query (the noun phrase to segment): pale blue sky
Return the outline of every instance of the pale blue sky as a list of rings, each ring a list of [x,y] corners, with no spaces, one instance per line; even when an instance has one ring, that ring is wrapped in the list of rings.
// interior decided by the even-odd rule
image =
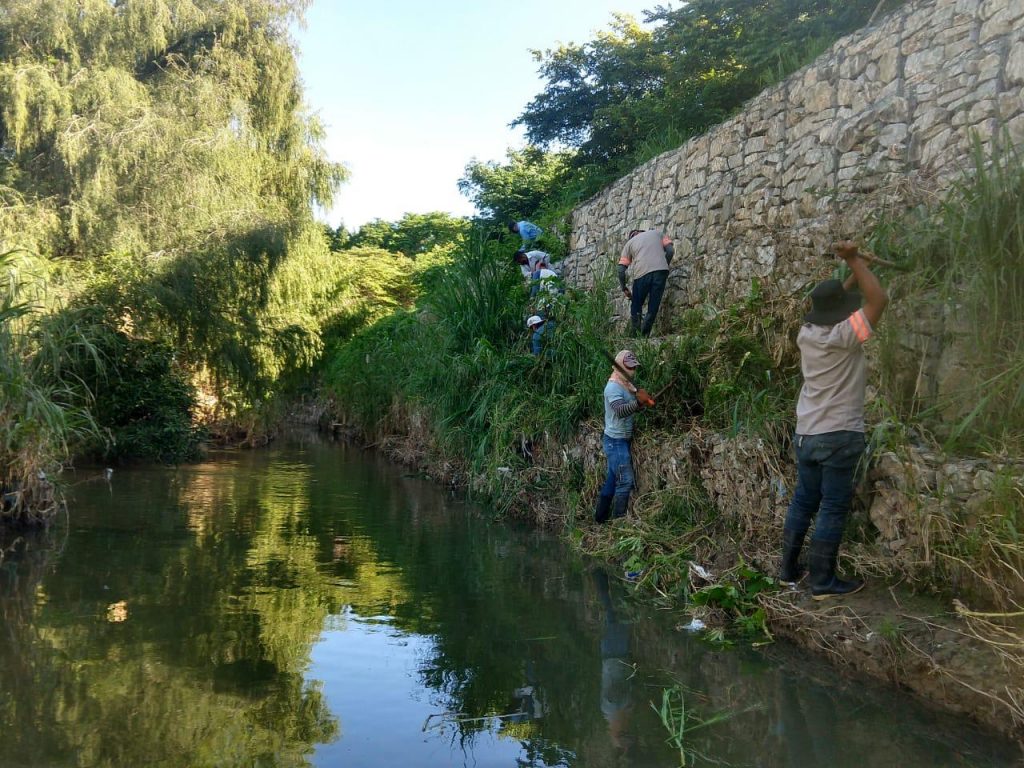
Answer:
[[[350,181],[341,188],[332,211],[322,214],[334,227],[341,221],[351,230],[374,218],[394,220],[406,212],[447,211],[460,216],[474,212],[470,203],[459,194],[456,183],[470,159],[502,160],[507,146],[523,146],[523,132],[506,127],[543,87],[529,49],[553,48],[560,42],[584,42],[609,25],[616,10],[642,19],[642,11],[666,0],[520,0],[516,2],[389,0],[314,0],[304,28],[296,32],[307,102],[327,128],[327,155],[350,168]]]

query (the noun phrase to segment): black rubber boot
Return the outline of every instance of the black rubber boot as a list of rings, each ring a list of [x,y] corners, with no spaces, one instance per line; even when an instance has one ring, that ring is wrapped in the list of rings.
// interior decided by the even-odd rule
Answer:
[[[626,516],[630,497],[630,493],[628,493],[614,495],[614,507],[613,518],[621,518]]]
[[[794,586],[802,579],[806,572],[804,568],[799,564],[798,560],[805,535],[785,528],[783,534],[783,541],[782,562],[778,578],[779,582],[785,585]]]
[[[852,594],[863,588],[864,582],[858,579],[844,580],[836,576],[835,571],[840,542],[825,542],[812,540],[809,549],[810,575],[812,599],[820,601],[832,597]]]
[[[612,496],[599,495],[597,501],[594,518],[597,523],[604,523],[609,519],[612,502],[614,497]]]

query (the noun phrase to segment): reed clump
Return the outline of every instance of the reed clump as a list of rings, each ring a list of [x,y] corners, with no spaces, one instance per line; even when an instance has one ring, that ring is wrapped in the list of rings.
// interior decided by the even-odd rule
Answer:
[[[50,323],[44,311],[45,294],[43,281],[33,274],[31,258],[23,252],[8,251],[0,254],[0,493],[0,521],[16,524],[44,524],[50,521],[60,508],[62,497],[55,483],[62,466],[70,458],[73,447],[82,440],[97,435],[96,427],[85,405],[90,397],[87,389],[71,372],[71,358],[95,354],[95,348],[85,329],[72,322]]]
[[[897,318],[884,328],[880,375],[883,387],[902,418],[916,420],[939,439],[949,451],[977,455],[988,453],[1019,455],[1024,451],[1024,158],[1007,138],[993,140],[987,149],[975,141],[971,172],[964,175],[940,201],[924,204],[905,215],[881,221],[873,239],[879,254],[900,260],[910,271],[892,276],[893,292],[897,297]],[[941,352],[937,359],[920,361],[916,386],[899,386],[900,374],[908,368],[904,330],[932,317],[933,335],[938,329]],[[932,385],[921,385],[922,378],[932,378]]]

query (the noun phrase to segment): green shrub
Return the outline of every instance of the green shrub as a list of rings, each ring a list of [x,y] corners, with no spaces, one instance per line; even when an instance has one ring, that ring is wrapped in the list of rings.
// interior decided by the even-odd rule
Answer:
[[[203,432],[195,423],[197,395],[191,380],[176,362],[174,350],[169,343],[134,337],[111,326],[100,307],[56,313],[45,320],[45,325],[51,329],[81,328],[91,341],[88,354],[67,355],[65,374],[81,384],[81,391],[91,393],[79,405],[88,408],[99,432],[77,446],[80,452],[108,460],[139,459],[175,463],[199,459]]]

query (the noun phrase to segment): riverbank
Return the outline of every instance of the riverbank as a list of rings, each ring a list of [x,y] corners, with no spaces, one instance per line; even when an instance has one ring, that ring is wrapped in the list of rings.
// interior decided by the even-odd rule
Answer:
[[[759,573],[774,574],[787,488],[792,488],[793,469],[760,439],[730,438],[693,426],[686,434],[644,433],[637,439],[638,492],[628,520],[597,528],[587,516],[603,466],[597,424],[584,424],[572,442],[551,441],[531,446],[532,464],[525,468],[500,472],[506,491],[493,499],[501,512],[560,532],[583,551],[617,564],[619,572],[639,571],[636,588],[665,605],[682,610],[688,596],[710,585],[731,585],[745,593],[737,564],[746,564]],[[746,605],[688,607],[712,627],[733,627],[737,614],[759,615],[768,636],[789,641],[830,661],[845,674],[883,680],[937,709],[966,717],[1019,741],[1024,739],[1024,660],[1019,629],[995,616],[974,616],[959,598],[927,592],[888,563],[884,543],[859,541],[855,531],[844,555],[844,567],[868,577],[868,588],[839,602],[813,602],[805,590],[768,589],[745,597]],[[373,440],[375,447],[441,483],[480,494],[493,480],[472,474],[465,461],[444,452],[433,438],[427,417],[412,409],[399,419],[397,406],[391,424],[403,426]],[[868,477],[869,491],[891,481],[892,467],[883,465]],[[329,420],[350,437],[359,433],[336,412]],[[870,511],[861,508],[853,527],[864,523]]]

